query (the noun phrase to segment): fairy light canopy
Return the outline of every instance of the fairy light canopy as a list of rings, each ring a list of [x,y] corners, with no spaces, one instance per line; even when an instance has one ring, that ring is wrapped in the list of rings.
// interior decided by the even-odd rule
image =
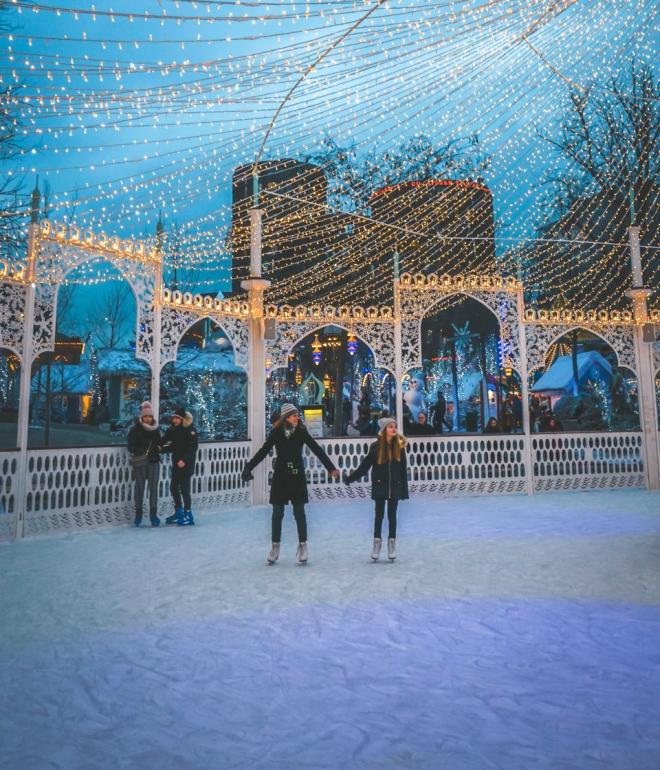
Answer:
[[[232,179],[237,167],[251,168],[263,145],[262,160],[274,164],[291,158],[316,165],[324,174],[287,194],[290,200],[262,197],[263,206],[284,213],[267,223],[274,241],[304,242],[305,260],[289,253],[296,280],[272,289],[271,301],[295,300],[321,292],[335,305],[355,298],[355,285],[367,275],[376,295],[392,281],[391,255],[402,239],[390,225],[402,221],[414,246],[405,269],[414,273],[427,267],[442,234],[411,226],[425,212],[406,195],[392,203],[386,217],[378,217],[378,204],[402,183],[435,181],[488,189],[493,220],[492,255],[500,272],[523,279],[532,304],[551,306],[560,290],[575,308],[595,303],[626,307],[625,290],[628,286],[626,228],[633,216],[641,226],[645,284],[657,288],[659,268],[657,233],[658,193],[655,160],[646,157],[655,145],[637,153],[639,133],[657,131],[658,92],[653,68],[655,4],[648,0],[614,3],[579,0],[500,0],[484,4],[476,0],[260,2],[173,0],[113,3],[112,9],[79,2],[16,0],[0,11],[8,51],[0,67],[1,86],[17,129],[17,152],[9,163],[11,178],[20,181],[17,206],[26,210],[34,174],[47,183],[44,207],[48,217],[136,238],[153,237],[160,210],[165,228],[158,242],[164,253],[166,277],[195,291],[225,290],[245,276],[233,257],[231,240],[242,236],[232,225]],[[598,104],[616,104],[620,92],[630,98],[623,105],[638,118],[634,131],[624,130],[617,152],[626,168],[608,176],[605,161],[587,173],[571,114],[593,120],[593,147],[603,146]],[[483,256],[468,247],[460,261],[446,258],[446,270],[484,271]]]

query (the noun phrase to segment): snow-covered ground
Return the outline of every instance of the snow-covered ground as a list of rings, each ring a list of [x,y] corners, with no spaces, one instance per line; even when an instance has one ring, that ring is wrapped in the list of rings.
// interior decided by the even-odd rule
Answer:
[[[658,770],[660,760],[660,496],[643,490],[508,497],[408,501],[401,506],[397,562],[369,562],[372,510],[367,502],[309,507],[311,563],[296,566],[294,521],[287,512],[280,563],[266,567],[270,513],[265,506],[199,517],[197,528],[113,529],[32,540],[0,547],[0,654],[0,767],[15,770],[152,770],[370,768],[415,770]]]

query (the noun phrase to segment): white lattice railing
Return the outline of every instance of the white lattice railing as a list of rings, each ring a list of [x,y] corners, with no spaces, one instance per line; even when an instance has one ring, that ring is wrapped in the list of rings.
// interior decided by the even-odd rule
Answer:
[[[20,451],[2,451],[0,455],[0,542],[12,539],[15,527],[15,517],[17,501],[16,497],[18,486],[18,475]]]
[[[524,437],[520,435],[500,436],[468,436],[416,438],[408,439],[408,460],[410,494],[449,495],[510,494],[524,492],[526,474],[524,454]],[[369,497],[369,478],[360,483],[347,487],[330,479],[320,462],[306,448],[310,499]],[[350,471],[356,468],[375,438],[359,439],[326,439],[318,441],[339,469]]]
[[[645,483],[643,460],[643,434],[639,432],[616,433],[572,433],[536,434],[532,436],[532,453],[534,488],[538,491],[566,489],[585,489],[628,487],[643,487]]]
[[[27,473],[25,535],[46,532],[126,523],[131,520],[133,511],[132,498],[133,486],[131,470],[126,449],[122,447],[29,450],[28,454]],[[250,491],[240,480],[241,469],[250,453],[250,443],[245,441],[200,445],[192,487],[194,507],[198,510],[211,510],[223,505],[248,504]],[[163,458],[159,488],[159,512],[170,514],[172,507],[169,490],[170,468],[169,458]]]
[[[520,435],[421,437],[409,439],[408,460],[411,495],[449,496],[523,493],[531,470],[535,491],[632,487],[644,487],[645,477],[642,458],[643,436],[641,432],[620,433],[536,434],[531,437],[532,469],[525,468],[525,437]],[[125,523],[132,521],[132,476],[126,450],[121,447],[29,450],[27,463],[25,535]],[[193,484],[193,501],[195,510],[213,510],[222,506],[249,504],[251,487],[241,483],[240,473],[251,452],[250,441],[201,444]],[[20,456],[18,451],[0,452],[0,540],[11,539],[14,533]],[[317,458],[306,449],[307,475],[311,500],[337,500],[369,497],[369,478],[348,487],[331,479]],[[341,472],[355,470],[374,438],[345,439],[320,439],[320,443]],[[161,465],[159,512],[172,512],[169,490],[170,464],[166,457]]]

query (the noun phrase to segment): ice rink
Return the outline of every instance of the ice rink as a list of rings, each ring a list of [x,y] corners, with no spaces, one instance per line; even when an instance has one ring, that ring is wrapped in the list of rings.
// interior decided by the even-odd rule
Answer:
[[[286,513],[281,560],[271,568],[264,563],[270,540],[268,508],[236,509],[200,516],[196,528],[117,528],[30,540],[0,547],[0,615],[2,619],[0,693],[0,767],[15,770],[182,770],[359,768],[417,770],[658,770],[660,763],[660,494],[630,491],[406,501],[400,508],[397,562],[370,562],[372,511],[370,502],[308,506],[310,563],[295,564],[296,537],[292,514]]]

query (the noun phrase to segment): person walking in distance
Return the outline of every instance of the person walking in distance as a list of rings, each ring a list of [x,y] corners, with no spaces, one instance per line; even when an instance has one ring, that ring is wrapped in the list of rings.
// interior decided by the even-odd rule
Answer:
[[[356,469],[350,474],[344,475],[344,481],[347,485],[363,477],[371,468],[371,496],[375,503],[374,534],[373,547],[371,555],[372,560],[378,561],[382,543],[382,527],[386,505],[388,518],[388,558],[393,562],[396,557],[397,515],[398,501],[409,498],[406,456],[406,439],[398,433],[395,420],[389,417],[379,420],[380,429],[377,440],[371,445],[367,454]]]
[[[272,506],[271,528],[272,542],[270,552],[267,557],[267,562],[272,565],[278,560],[280,549],[282,523],[286,504],[291,503],[296,523],[299,543],[297,553],[298,561],[304,564],[308,561],[307,527],[305,505],[308,501],[308,496],[303,455],[303,448],[305,444],[321,462],[333,478],[339,478],[339,472],[321,447],[310,435],[299,417],[298,409],[292,404],[286,403],[281,407],[279,419],[275,423],[264,444],[246,465],[241,475],[245,482],[253,479],[252,471],[269,453],[274,447],[276,454],[269,501]]]
[[[439,434],[442,433],[445,427],[451,431],[452,427],[445,418],[447,406],[445,397],[441,389],[438,389],[437,394],[437,398],[434,407],[432,423],[434,431]]]
[[[148,493],[149,512],[151,525],[155,527],[161,525],[157,514],[158,500],[158,486],[160,466],[160,460],[159,447],[161,443],[161,435],[153,414],[152,404],[148,401],[144,401],[140,407],[140,414],[128,434],[127,441],[134,480],[134,497],[135,513],[134,526],[139,527],[142,521],[143,511],[143,500],[146,485]]]
[[[193,423],[193,417],[191,413],[182,408],[178,408],[171,417],[171,425],[165,433],[164,442],[160,451],[172,453],[172,462],[170,490],[173,498],[175,513],[166,518],[166,524],[184,526],[195,524],[191,508],[191,480],[194,473],[198,442],[198,435]]]

